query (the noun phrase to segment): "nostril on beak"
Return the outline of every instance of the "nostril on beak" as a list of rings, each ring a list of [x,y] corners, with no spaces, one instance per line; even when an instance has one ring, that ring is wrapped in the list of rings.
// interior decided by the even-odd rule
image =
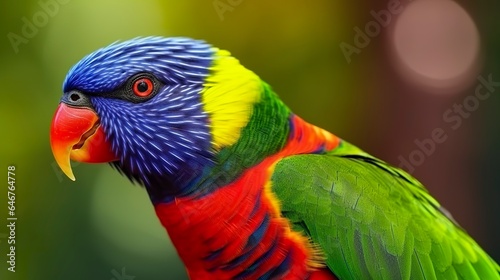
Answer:
[[[89,97],[88,97],[83,93],[80,92],[76,90],[72,90],[74,91],[66,92],[64,95],[61,101],[66,104],[71,106],[78,107],[87,107],[92,109],[92,105]]]

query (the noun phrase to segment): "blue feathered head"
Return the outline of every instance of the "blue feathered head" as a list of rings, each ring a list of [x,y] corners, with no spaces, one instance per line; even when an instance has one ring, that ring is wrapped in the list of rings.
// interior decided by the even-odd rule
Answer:
[[[214,165],[214,154],[237,141],[240,131],[248,121],[253,104],[257,102],[261,85],[257,76],[240,65],[228,52],[217,49],[202,41],[185,38],[146,37],[112,44],[96,51],[85,57],[70,70],[64,82],[62,100],[53,122],[52,142],[58,142],[61,137],[67,139],[64,144],[51,144],[58,163],[67,174],[72,175],[67,154],[74,160],[92,162],[110,162],[131,179],[145,185],[151,194],[163,197],[180,191],[179,186],[185,187],[196,177]],[[59,119],[67,119],[62,126]],[[95,139],[100,139],[99,145]]]

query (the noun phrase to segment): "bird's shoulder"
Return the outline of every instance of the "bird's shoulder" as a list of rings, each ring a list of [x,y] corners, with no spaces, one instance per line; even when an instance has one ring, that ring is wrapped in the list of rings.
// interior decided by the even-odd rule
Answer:
[[[321,154],[306,154],[289,156],[282,159],[276,164],[271,178],[273,191],[280,201],[282,214],[291,222],[295,229],[309,236],[323,251],[326,256],[328,266],[342,279],[411,279],[498,279],[498,267],[480,247],[451,219],[441,211],[441,207],[420,182],[404,171],[369,155],[353,145],[342,141],[337,149]]]

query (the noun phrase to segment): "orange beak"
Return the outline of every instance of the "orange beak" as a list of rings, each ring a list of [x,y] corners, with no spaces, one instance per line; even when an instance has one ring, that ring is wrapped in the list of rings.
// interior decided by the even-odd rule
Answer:
[[[78,108],[69,106],[64,103],[60,103],[57,109],[51,124],[50,137],[51,148],[56,161],[61,169],[71,180],[75,180],[70,163],[70,159],[81,162],[96,163],[101,163],[115,161],[119,159],[113,152],[110,144],[106,138],[98,117],[94,111],[85,107]]]

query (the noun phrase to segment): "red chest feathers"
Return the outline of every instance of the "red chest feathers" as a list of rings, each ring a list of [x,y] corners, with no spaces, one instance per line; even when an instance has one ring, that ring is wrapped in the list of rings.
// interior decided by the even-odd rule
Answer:
[[[256,279],[260,277],[266,279],[273,278],[296,279],[328,279],[329,270],[316,270],[324,266],[320,260],[320,253],[312,247],[308,239],[301,234],[291,230],[289,222],[281,216],[279,202],[271,190],[270,178],[275,164],[282,158],[289,155],[314,151],[321,145],[327,149],[333,149],[338,143],[338,138],[295,118],[293,134],[286,146],[278,153],[267,158],[259,164],[247,170],[234,182],[198,199],[188,198],[179,198],[168,204],[159,204],[155,206],[156,213],[168,233],[187,269],[191,279]],[[304,135],[314,135],[315,137],[304,137]]]

